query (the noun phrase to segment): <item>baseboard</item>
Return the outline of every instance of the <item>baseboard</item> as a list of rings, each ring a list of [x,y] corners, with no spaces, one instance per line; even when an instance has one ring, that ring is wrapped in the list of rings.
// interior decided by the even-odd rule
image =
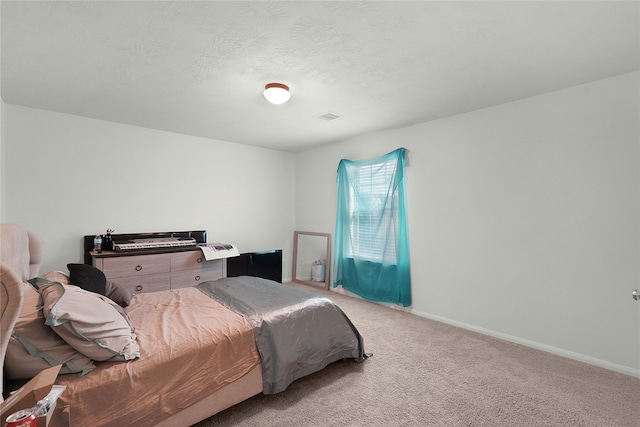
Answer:
[[[578,353],[529,340],[476,326],[435,315],[415,310],[410,313],[423,317],[438,321],[469,330],[498,338],[561,356],[628,375],[640,378],[640,369],[637,369]]]

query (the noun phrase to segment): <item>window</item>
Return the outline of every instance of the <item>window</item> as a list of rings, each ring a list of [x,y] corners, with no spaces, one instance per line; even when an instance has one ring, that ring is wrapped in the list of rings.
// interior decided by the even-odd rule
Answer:
[[[334,286],[340,286],[363,297],[374,301],[387,302],[410,305],[410,280],[408,238],[406,213],[404,168],[406,149],[400,148],[382,157],[361,161],[341,160],[338,169],[338,209],[336,221],[335,246],[336,255],[334,265],[335,276]]]
[[[388,197],[395,175],[397,164],[395,160],[369,165],[364,165],[356,168],[355,183],[349,187],[350,198],[350,232],[353,238],[350,255],[357,258],[366,259],[377,262],[395,264],[396,260],[395,246],[385,244],[389,241],[395,242],[396,224],[393,207],[397,205],[397,193],[393,193]]]

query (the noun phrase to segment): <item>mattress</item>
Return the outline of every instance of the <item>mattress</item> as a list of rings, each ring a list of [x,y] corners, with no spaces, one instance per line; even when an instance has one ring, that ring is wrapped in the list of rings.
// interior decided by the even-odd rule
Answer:
[[[243,276],[200,283],[197,287],[207,295],[234,311],[241,314],[252,324],[262,365],[264,394],[274,394],[285,390],[293,381],[320,370],[335,361],[351,358],[359,362],[364,361],[369,355],[364,352],[364,342],[360,333],[343,311],[329,299],[309,292],[283,285],[274,281],[256,277]]]
[[[71,425],[78,426],[88,425],[97,426],[152,425],[194,404],[247,374],[261,364],[252,327],[243,317],[204,295],[197,288],[184,288],[174,290],[134,295],[126,311],[135,329],[141,355],[139,360],[127,362],[99,362],[97,368],[81,378],[74,374],[59,376],[56,384],[68,386],[58,401],[63,405],[70,405]]]

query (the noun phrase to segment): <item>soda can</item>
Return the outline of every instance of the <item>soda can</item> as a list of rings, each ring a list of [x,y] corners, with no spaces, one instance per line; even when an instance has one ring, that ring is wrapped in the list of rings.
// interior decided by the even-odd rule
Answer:
[[[21,410],[12,414],[7,417],[5,427],[36,427],[36,414],[33,408],[30,409]]]

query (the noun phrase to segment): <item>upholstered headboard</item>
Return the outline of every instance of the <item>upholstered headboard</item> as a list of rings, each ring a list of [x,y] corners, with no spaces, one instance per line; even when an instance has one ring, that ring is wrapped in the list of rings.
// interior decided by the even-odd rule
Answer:
[[[4,360],[10,336],[21,309],[23,295],[22,284],[27,280],[38,275],[44,253],[44,241],[39,237],[14,224],[0,224],[0,381],[4,385]],[[2,400],[2,389],[0,385],[0,403]]]
[[[43,239],[36,235],[15,224],[0,224],[0,261],[6,264],[17,273],[20,278],[24,281],[36,276],[39,272],[43,260],[44,252],[44,243]]]

